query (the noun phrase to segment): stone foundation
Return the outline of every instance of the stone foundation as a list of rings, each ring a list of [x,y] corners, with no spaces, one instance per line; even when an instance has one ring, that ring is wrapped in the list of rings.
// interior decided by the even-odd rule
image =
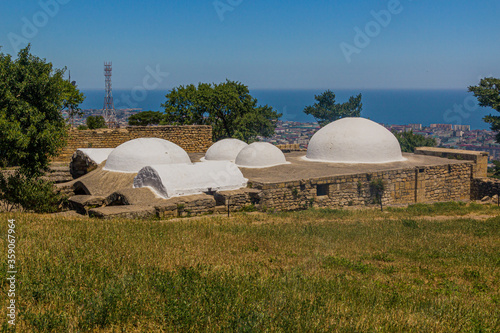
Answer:
[[[382,171],[382,172],[348,175],[271,184],[264,184],[255,182],[251,184],[253,191],[260,189],[260,193],[254,193],[254,200],[249,200],[245,203],[239,203],[240,206],[255,204],[262,210],[270,209],[287,210],[293,210],[304,209],[308,207],[337,208],[348,206],[363,206],[375,203],[375,195],[371,188],[370,183],[381,178],[385,188],[382,198],[383,205],[394,205],[416,203],[425,203],[456,200],[470,201],[472,163],[464,161],[464,163],[426,167],[422,168]]]
[[[299,155],[291,153],[287,156],[291,164],[265,169],[244,169],[243,173],[248,180],[248,187],[238,190],[213,192],[167,199],[159,199],[147,188],[137,189],[131,188],[131,176],[102,172],[93,176],[82,180],[90,190],[84,191],[83,183],[76,181],[73,185],[74,193],[88,195],[74,198],[71,202],[81,211],[97,217],[124,216],[164,218],[182,216],[191,216],[254,209],[262,211],[275,210],[281,211],[306,209],[310,207],[325,208],[340,208],[348,206],[364,206],[376,204],[376,198],[372,184],[381,180],[384,186],[383,194],[381,200],[383,205],[401,205],[453,201],[467,201],[497,194],[500,189],[500,181],[474,177],[482,167],[476,163],[483,163],[482,155],[471,154],[480,158],[469,160],[463,158],[452,160],[407,154],[407,161],[390,164],[376,165],[307,164],[301,160]],[[120,183],[123,189],[102,195],[96,192],[99,188],[98,184],[105,180],[109,181],[117,177],[113,184]],[[94,196],[105,196],[104,207],[96,207],[102,199]]]
[[[487,177],[488,152],[480,152],[464,150],[442,148],[430,147],[417,147],[413,153],[423,155],[433,156],[451,159],[464,160],[469,160],[474,162],[473,178]]]

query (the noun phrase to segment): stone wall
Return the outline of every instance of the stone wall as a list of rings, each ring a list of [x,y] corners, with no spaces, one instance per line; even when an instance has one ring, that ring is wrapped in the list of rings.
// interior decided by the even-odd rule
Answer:
[[[456,200],[470,200],[471,188],[471,175],[473,166],[472,162],[464,161],[464,163],[449,165],[393,170],[371,173],[339,176],[306,180],[271,184],[251,182],[252,189],[261,191],[258,195],[253,192],[253,200],[247,202],[247,204],[255,203],[259,209],[297,210],[309,207],[328,207],[337,208],[347,206],[361,206],[373,204],[375,197],[370,185],[372,181],[380,179],[384,182],[385,189],[382,199],[384,205],[390,204],[394,205],[401,204],[432,202]]]
[[[68,142],[59,155],[53,161],[69,162],[73,153],[79,148],[114,148],[127,141],[138,138],[147,137],[153,137],[165,139],[177,144],[190,153],[199,152],[205,152],[212,144],[212,131],[211,126],[133,126],[125,128],[113,129],[81,130],[70,130],[68,138]]]
[[[471,186],[471,200],[480,200],[486,196],[491,197],[496,195],[500,195],[500,179],[488,178],[483,178],[479,179],[473,179]]]
[[[285,153],[295,151],[305,151],[308,149],[301,148],[299,144],[280,144],[275,146]]]
[[[478,178],[487,177],[488,152],[482,152],[463,150],[443,148],[427,147],[416,147],[414,154],[435,156],[445,158],[463,160],[469,160],[474,162],[473,178]]]

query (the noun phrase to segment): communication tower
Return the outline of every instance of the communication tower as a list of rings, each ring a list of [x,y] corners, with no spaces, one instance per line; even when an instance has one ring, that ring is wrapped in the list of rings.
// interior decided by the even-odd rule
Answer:
[[[112,70],[112,62],[104,62],[105,88],[105,94],[104,101],[103,116],[109,128],[114,128],[118,126],[116,118],[116,112],[114,108],[112,93],[112,86],[111,82]]]

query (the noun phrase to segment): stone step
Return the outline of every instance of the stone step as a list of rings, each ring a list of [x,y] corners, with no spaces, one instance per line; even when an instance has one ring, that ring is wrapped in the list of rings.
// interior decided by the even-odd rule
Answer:
[[[123,206],[109,206],[98,208],[90,209],[88,213],[90,217],[94,217],[104,219],[120,218],[139,219],[144,219],[156,217],[156,209],[150,206],[134,205],[125,205]]]
[[[89,195],[75,195],[68,199],[68,201],[70,208],[83,215],[87,215],[89,210],[95,208],[101,207],[104,205],[105,199],[104,197],[101,197]]]

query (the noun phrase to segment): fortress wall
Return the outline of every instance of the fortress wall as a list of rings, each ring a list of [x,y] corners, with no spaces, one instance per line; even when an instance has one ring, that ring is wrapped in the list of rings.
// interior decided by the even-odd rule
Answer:
[[[463,150],[443,148],[429,147],[416,147],[414,153],[416,154],[433,156],[452,159],[465,160],[469,160],[474,162],[473,178],[478,178],[487,177],[488,152],[482,152]]]
[[[188,152],[204,152],[212,145],[212,130],[211,126],[200,125],[192,126],[133,126],[124,128],[116,129],[78,130],[74,129],[69,131],[67,144],[53,161],[62,162],[69,162],[74,152],[79,148],[114,148],[127,141],[138,138],[149,137],[153,137],[165,139],[177,144],[183,148]]]
[[[480,179],[473,179],[471,186],[471,200],[480,200],[486,196],[492,197],[495,195],[500,195],[500,179],[488,178],[484,178]]]
[[[450,165],[394,170],[373,173],[349,175],[274,184],[252,183],[252,188],[260,190],[258,207],[262,209],[295,210],[309,207],[336,208],[347,206],[362,206],[374,203],[374,196],[370,189],[370,181],[382,178],[385,188],[382,200],[384,205],[391,204],[393,205],[458,200],[470,200],[471,188],[471,175],[473,166],[472,162],[464,161],[464,163]]]

